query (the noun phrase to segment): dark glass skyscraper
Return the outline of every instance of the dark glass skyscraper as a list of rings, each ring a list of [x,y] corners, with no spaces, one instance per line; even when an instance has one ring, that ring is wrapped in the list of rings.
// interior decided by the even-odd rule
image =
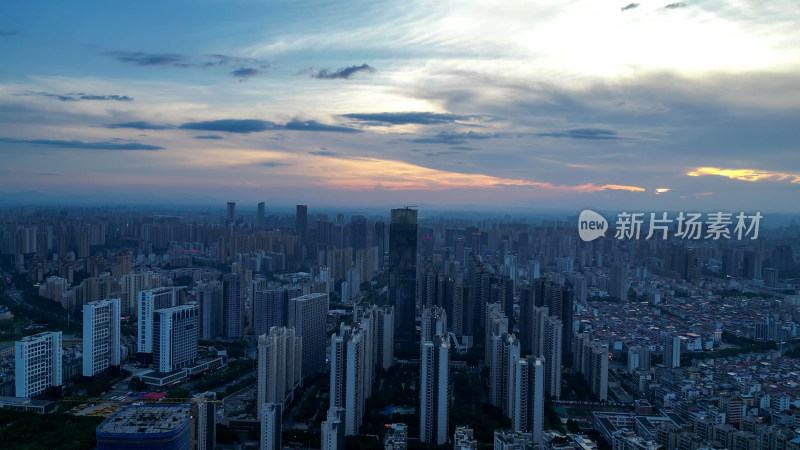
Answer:
[[[362,216],[354,216],[350,228],[351,240],[350,245],[353,249],[354,252],[367,247],[367,220]]]
[[[304,239],[307,235],[308,220],[307,217],[307,205],[296,205],[296,222],[295,229],[298,234]]]
[[[265,208],[265,202],[259,202],[257,206],[257,226],[260,227],[264,227],[266,223]]]
[[[395,307],[396,314],[395,327],[395,336],[396,340],[412,341],[415,336],[416,296],[417,221],[417,210],[402,208],[404,209],[392,209],[389,235],[389,304]]]

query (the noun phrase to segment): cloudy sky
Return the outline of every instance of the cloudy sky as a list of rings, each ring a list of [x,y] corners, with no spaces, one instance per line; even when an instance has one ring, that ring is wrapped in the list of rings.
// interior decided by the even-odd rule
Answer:
[[[52,198],[110,202],[252,202],[382,206],[407,204],[467,207],[573,207],[800,212],[800,4],[795,0],[618,1],[594,0],[515,2],[449,1],[347,2],[256,0],[139,1],[133,2],[4,0],[0,12],[0,192],[38,191]]]

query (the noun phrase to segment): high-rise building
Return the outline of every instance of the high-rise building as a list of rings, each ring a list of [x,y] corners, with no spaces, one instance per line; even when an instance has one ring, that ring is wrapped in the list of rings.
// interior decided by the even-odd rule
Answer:
[[[122,316],[132,316],[137,314],[137,305],[139,292],[152,288],[153,273],[149,271],[145,271],[137,273],[129,273],[122,276],[119,281],[120,288],[121,312]]]
[[[367,220],[362,216],[354,216],[350,225],[351,241],[351,246],[355,252],[356,251],[367,247]]]
[[[236,216],[236,202],[230,201],[231,202],[227,202],[227,215],[226,219],[228,224],[235,222]]]
[[[144,353],[149,354],[153,353],[152,341],[153,339],[153,328],[154,312],[157,310],[176,306],[178,301],[177,296],[177,289],[172,287],[163,287],[139,292],[137,315],[138,319],[137,336],[137,348],[139,353]]]
[[[192,396],[196,410],[195,435],[195,439],[197,443],[196,450],[214,450],[216,443],[216,403],[216,392],[210,391]]]
[[[194,303],[157,310],[154,314],[153,333],[153,364],[160,372],[165,373],[188,366],[196,361],[198,346],[198,333],[199,307]]]
[[[489,377],[489,384],[490,392],[489,399],[491,404],[500,408],[507,417],[511,417],[511,404],[509,401],[509,392],[511,388],[510,384],[513,377],[512,371],[514,361],[520,359],[520,343],[514,334],[504,333],[493,335],[488,343],[491,348],[489,363],[490,372]]]
[[[321,444],[322,450],[344,450],[345,432],[345,408],[329,408],[327,412],[327,419],[321,423]]]
[[[303,351],[302,366],[302,376],[305,377],[315,374],[325,365],[326,355],[326,321],[328,310],[328,299],[327,294],[313,293],[294,298],[289,300],[288,326],[295,329],[295,334],[302,338]]]
[[[485,326],[485,356],[484,363],[489,366],[492,359],[492,351],[494,350],[492,346],[492,340],[493,336],[498,336],[503,334],[509,332],[508,319],[506,315],[502,311],[501,303],[489,303],[485,305],[486,312],[485,315],[486,319]]]
[[[391,306],[378,307],[376,311],[377,315],[376,319],[377,329],[376,343],[377,349],[376,364],[387,371],[394,363],[394,308]]]
[[[447,323],[448,319],[444,308],[434,306],[423,309],[421,320],[421,343],[431,341],[438,336],[447,336]]]
[[[261,420],[261,429],[260,450],[283,450],[281,437],[282,427],[282,418],[283,404],[279,402],[275,403],[266,403],[260,408],[261,412],[260,416]]]
[[[262,404],[278,402],[284,404],[291,396],[295,388],[300,384],[302,369],[302,339],[295,335],[294,328],[278,327],[272,327],[268,334],[263,334],[258,337],[258,353],[257,404],[259,416]]]
[[[223,275],[222,286],[222,337],[229,339],[241,339],[244,334],[244,299],[241,275],[234,273],[228,273]]]
[[[434,307],[423,309],[420,374],[420,442],[442,445],[448,439],[449,399],[449,362],[450,342],[447,332],[447,319],[443,308]]]
[[[42,394],[50,388],[60,388],[62,384],[62,332],[45,332],[25,337],[15,343],[15,397],[32,397]]]
[[[262,228],[266,226],[265,203],[266,202],[259,202],[257,206],[257,212],[256,223],[259,228]]]
[[[554,316],[561,321],[562,327],[562,354],[567,355],[571,354],[572,350],[572,338],[573,334],[574,310],[573,291],[562,284],[547,282],[544,287],[544,306],[548,306],[549,314]]]
[[[667,334],[664,337],[664,353],[663,362],[667,368],[676,368],[680,367],[681,340],[679,335]]]
[[[532,433],[535,444],[541,444],[542,440],[544,409],[544,370],[545,364],[543,358],[513,358],[511,377],[509,392],[512,426],[515,431]]]
[[[417,223],[417,211],[409,208],[392,210],[389,237],[389,304],[395,307],[395,339],[403,341],[413,341],[415,337],[416,299]]]
[[[363,418],[365,407],[365,402],[371,392],[371,382],[374,372],[374,366],[370,364],[372,343],[369,327],[362,327],[361,323],[350,326],[342,324],[338,333],[331,337],[330,408],[345,408],[345,434],[350,435],[358,434]]]
[[[296,218],[295,229],[298,235],[303,239],[307,237],[308,220],[307,213],[307,205],[296,205]]]
[[[649,347],[636,345],[629,348],[628,353],[627,372],[632,373],[638,370],[649,370],[651,366],[651,353]]]
[[[611,269],[611,277],[609,289],[609,295],[618,299],[622,302],[627,302],[628,287],[627,270],[622,264],[614,264]]]
[[[199,321],[199,337],[203,340],[213,341],[222,335],[222,319],[223,293],[222,284],[218,281],[211,281],[209,282],[198,282],[195,288],[195,296],[199,309],[200,318]]]
[[[120,321],[120,299],[108,299],[86,304],[83,309],[82,375],[86,377],[91,377],[101,373],[113,366],[119,366],[121,362]]]
[[[448,369],[450,344],[447,336],[435,338],[422,344],[420,384],[420,442],[443,445],[447,439],[449,398],[449,373]]]
[[[561,321],[555,317],[549,315],[549,309],[545,306],[532,308],[532,331],[534,335],[533,350],[534,357],[543,357],[545,364],[544,388],[549,395],[556,399],[560,398],[561,386],[562,351],[562,340],[563,326]]]
[[[383,268],[384,266],[385,252],[386,248],[385,241],[385,226],[384,222],[376,222],[374,226],[373,240],[373,244],[377,249],[377,268]]]
[[[582,373],[588,384],[593,395],[602,400],[608,400],[608,346],[606,343],[596,340],[592,340],[587,333],[576,333],[574,345],[575,347],[575,370]]]
[[[289,299],[298,297],[302,295],[302,288],[295,286],[284,286],[276,289],[260,289],[255,291],[253,295],[253,323],[256,335],[257,336],[268,333],[271,328],[277,326],[286,326],[288,322]]]

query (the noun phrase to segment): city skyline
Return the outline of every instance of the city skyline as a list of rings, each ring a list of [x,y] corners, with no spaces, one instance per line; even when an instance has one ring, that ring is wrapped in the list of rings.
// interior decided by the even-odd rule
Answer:
[[[13,203],[218,204],[230,200],[365,206],[418,204],[475,209],[490,207],[635,208],[654,210],[753,210],[795,212],[790,200],[800,190],[800,163],[795,156],[800,108],[798,30],[792,1],[761,3],[745,0],[732,3],[646,3],[549,2],[495,7],[489,3],[445,2],[429,5],[417,3],[237,2],[138,3],[121,7],[94,2],[69,5],[47,2],[8,2],[0,6],[0,157],[0,205]]]

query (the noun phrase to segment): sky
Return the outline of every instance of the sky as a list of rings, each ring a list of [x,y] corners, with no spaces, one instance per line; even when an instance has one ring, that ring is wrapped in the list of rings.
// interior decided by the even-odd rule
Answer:
[[[357,206],[434,205],[457,208],[607,208],[648,210],[800,212],[800,4],[795,0],[622,1],[590,0],[517,2],[453,1],[381,1],[183,0],[134,2],[3,0],[0,13],[0,201],[25,193],[56,201],[123,203],[218,203],[230,200],[285,205],[297,203]]]

